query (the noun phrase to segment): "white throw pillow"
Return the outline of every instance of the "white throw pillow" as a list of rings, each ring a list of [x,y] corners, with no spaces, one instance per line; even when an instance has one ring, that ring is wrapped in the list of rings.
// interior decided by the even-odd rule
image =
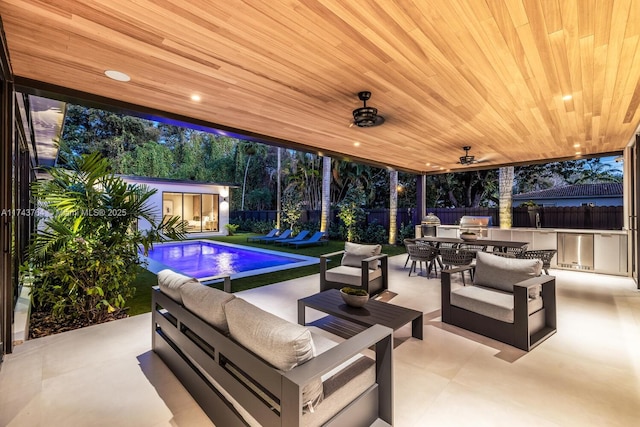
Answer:
[[[243,346],[271,365],[283,371],[288,371],[314,357],[315,349],[311,333],[308,328],[287,321],[255,306],[240,298],[236,298],[225,305],[225,309],[231,337]],[[319,376],[303,388],[303,402],[305,411],[311,411],[323,400],[323,388],[321,379]]]
[[[181,296],[185,307],[193,313],[211,325],[224,332],[228,332],[228,326],[225,311],[225,305],[230,301],[234,299],[235,295],[197,283],[188,282],[184,284],[180,289]]]
[[[340,265],[360,268],[364,259],[381,254],[382,245],[367,245],[345,242],[345,251]],[[369,262],[369,269],[374,270],[378,268],[378,261],[377,260]]]
[[[182,304],[182,298],[180,292],[180,288],[187,283],[194,283],[200,285],[200,284],[196,279],[180,274],[168,269],[164,269],[157,274],[158,284],[161,291],[175,301]]]
[[[497,289],[508,292],[513,292],[513,284],[541,275],[542,263],[539,259],[522,259],[502,257],[483,252],[477,252],[476,259],[476,264],[474,274],[474,284]],[[532,295],[536,292],[532,290]]]

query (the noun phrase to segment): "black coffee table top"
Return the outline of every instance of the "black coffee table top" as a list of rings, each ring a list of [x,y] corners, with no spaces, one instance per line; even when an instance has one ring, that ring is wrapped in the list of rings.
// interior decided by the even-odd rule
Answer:
[[[361,308],[352,307],[347,305],[342,298],[338,289],[331,289],[302,299],[298,300],[298,319],[300,324],[304,324],[304,308],[307,307],[365,326],[371,326],[376,324],[380,324],[396,330],[409,322],[415,321],[417,327],[418,321],[421,327],[423,313],[419,311],[384,302],[382,302],[371,299]]]

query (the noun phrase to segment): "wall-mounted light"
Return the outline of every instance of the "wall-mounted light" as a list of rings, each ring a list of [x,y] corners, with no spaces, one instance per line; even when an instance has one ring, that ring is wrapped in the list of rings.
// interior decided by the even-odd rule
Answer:
[[[227,190],[225,186],[225,190],[220,191],[220,209],[224,211],[228,210],[230,205],[229,204],[229,197],[228,188]]]

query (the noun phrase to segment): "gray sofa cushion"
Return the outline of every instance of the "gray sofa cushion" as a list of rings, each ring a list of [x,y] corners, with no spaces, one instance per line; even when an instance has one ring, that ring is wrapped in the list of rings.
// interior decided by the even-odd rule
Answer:
[[[198,282],[187,282],[180,288],[180,292],[184,306],[196,315],[211,325],[225,332],[229,331],[224,308],[227,303],[235,298],[235,295],[224,292],[220,290],[203,285]]]
[[[513,323],[514,319],[514,297],[513,293],[501,291],[474,285],[460,288],[451,292],[451,305],[465,309],[479,314],[484,316],[493,318],[504,322]],[[543,306],[543,302],[542,298],[528,299],[528,315],[540,310]]]
[[[182,304],[182,298],[180,292],[180,288],[186,283],[194,283],[200,285],[200,283],[195,279],[172,271],[168,269],[164,269],[157,274],[158,284],[161,291],[175,301]]]
[[[365,245],[347,242],[345,242],[345,251],[341,263],[342,266],[347,266],[361,268],[362,260],[376,255],[380,255],[382,249],[381,245]],[[369,267],[371,270],[378,268],[378,260],[369,263]]]
[[[540,275],[542,270],[542,261],[535,259],[525,259],[507,258],[493,255],[489,253],[481,252],[477,252],[476,263],[474,275],[474,284],[497,289],[508,292],[513,292],[513,286],[514,284],[528,279]],[[531,296],[534,297],[535,290],[531,290]]]
[[[311,333],[308,328],[287,321],[263,310],[238,297],[224,305],[231,337],[265,361],[280,370],[288,371],[314,357],[315,352]],[[320,377],[310,382],[303,390],[303,400],[306,409],[312,410],[323,398],[322,381]]]
[[[330,269],[325,272],[325,276],[326,280],[352,286],[353,287],[357,287],[361,286],[361,268],[356,268],[348,266],[337,266],[337,267]],[[372,280],[382,276],[382,269],[371,270],[369,274],[369,280]]]

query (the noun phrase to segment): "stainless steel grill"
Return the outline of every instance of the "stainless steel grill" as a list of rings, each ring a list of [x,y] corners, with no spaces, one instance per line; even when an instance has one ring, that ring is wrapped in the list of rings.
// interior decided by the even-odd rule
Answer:
[[[476,234],[480,237],[488,237],[488,227],[492,226],[492,216],[476,216],[466,215],[461,218],[460,223],[460,232],[472,232]]]

